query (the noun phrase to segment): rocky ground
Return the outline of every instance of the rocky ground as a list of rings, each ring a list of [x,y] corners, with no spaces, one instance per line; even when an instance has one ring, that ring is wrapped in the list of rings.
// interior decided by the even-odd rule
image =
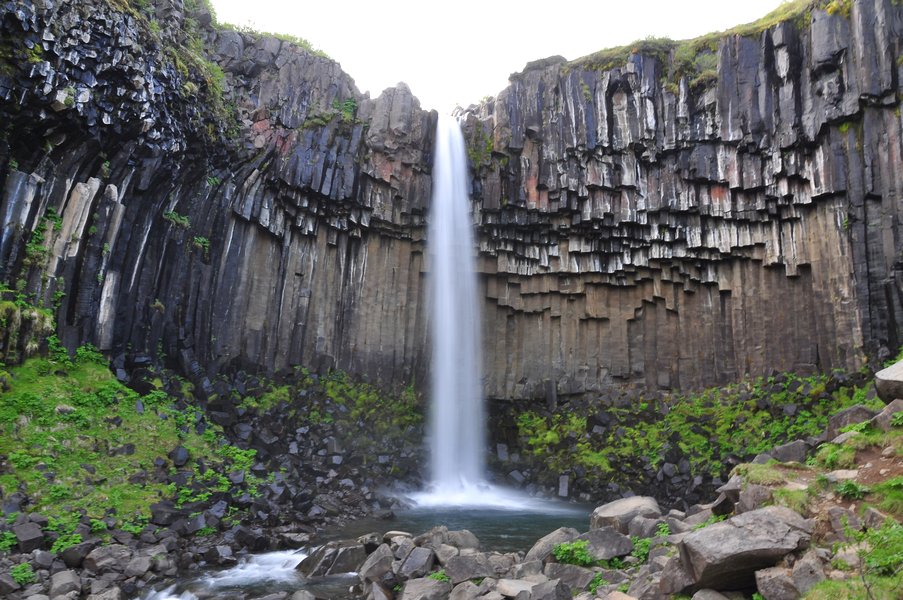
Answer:
[[[667,512],[651,497],[628,497],[596,508],[585,532],[562,528],[540,539],[527,553],[500,553],[484,548],[472,533],[439,527],[419,535],[389,530],[321,546],[298,566],[305,578],[356,571],[361,581],[352,592],[357,597],[411,600],[441,598],[535,599],[554,598],[660,598],[680,596],[716,599],[754,592],[769,600],[815,597],[832,585],[852,597],[892,598],[903,561],[903,456],[903,401],[895,400],[881,413],[859,406],[833,416],[822,443],[810,454],[804,442],[787,443],[736,468],[713,502]],[[176,506],[172,501],[155,504],[149,524],[135,530],[114,529],[100,534],[90,518],[82,518],[77,529],[85,539],[58,552],[46,518],[37,514],[17,513],[0,529],[11,553],[0,558],[0,593],[11,599],[84,598],[109,600],[136,596],[149,586],[200,568],[232,566],[247,552],[315,544],[317,526],[337,521],[340,503],[380,508],[380,499],[371,491],[349,485],[362,469],[330,458],[344,456],[324,434],[343,425],[326,417],[309,445],[301,444],[290,435],[286,438],[307,461],[317,455],[323,464],[305,493],[278,479],[266,487],[262,497],[246,499],[248,511],[257,518],[228,526],[227,507],[237,498]],[[322,400],[324,414],[338,413],[338,405]],[[296,498],[296,510],[286,510],[285,498]],[[310,599],[309,591],[298,591],[297,599]],[[289,593],[273,594],[273,600],[289,597]]]
[[[483,551],[472,533],[438,527],[417,537],[398,531],[325,545],[298,566],[305,577],[356,570],[360,575],[360,595],[369,599],[433,600],[443,598],[504,600],[602,598],[617,600],[678,597],[713,600],[754,597],[770,600],[792,600],[803,596],[815,598],[898,598],[903,582],[903,456],[903,400],[895,400],[879,414],[859,406],[837,414],[828,426],[827,441],[808,459],[804,453],[791,457],[803,445],[791,443],[738,468],[713,503],[692,506],[688,511],[663,511],[652,497],[629,497],[595,508],[586,533],[563,527],[540,539],[526,554]]]

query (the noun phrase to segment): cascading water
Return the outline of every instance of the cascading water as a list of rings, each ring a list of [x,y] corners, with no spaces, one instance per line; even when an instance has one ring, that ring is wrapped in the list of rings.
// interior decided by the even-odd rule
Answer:
[[[485,413],[480,374],[481,352],[474,237],[468,190],[467,163],[464,140],[458,122],[453,118],[440,116],[437,127],[433,169],[433,190],[428,236],[432,334],[432,377],[430,415],[431,480],[428,491],[410,496],[419,509],[441,507],[553,513],[570,511],[512,490],[490,485],[487,478],[485,457],[486,439]]]
[[[480,374],[480,333],[472,223],[466,173],[467,164],[463,137],[457,121],[450,117],[440,117],[437,127],[433,171],[433,188],[428,243],[430,251],[430,289],[432,300],[432,339],[431,472],[433,493],[447,501],[466,500],[485,479],[485,423]]]

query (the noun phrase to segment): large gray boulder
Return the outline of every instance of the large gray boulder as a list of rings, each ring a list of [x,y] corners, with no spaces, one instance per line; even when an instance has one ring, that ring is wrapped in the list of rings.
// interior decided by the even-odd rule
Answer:
[[[482,553],[463,555],[456,556],[449,559],[445,566],[445,573],[451,580],[452,584],[456,585],[464,581],[477,578],[494,577],[495,575],[494,569],[488,557]]]
[[[393,561],[395,557],[388,545],[384,543],[377,547],[375,551],[370,554],[361,566],[359,570],[359,576],[362,581],[378,581],[383,575],[391,570]]]
[[[879,412],[862,405],[856,405],[842,410],[830,417],[826,433],[826,439],[832,440],[839,434],[841,429],[849,425],[856,424],[872,419]]]
[[[723,522],[714,524],[686,535],[678,545],[681,561],[686,571],[692,579],[696,588],[709,587],[716,589],[739,589],[753,584],[755,571],[773,566],[787,554],[807,547],[812,533],[813,523],[786,507],[771,506],[741,514]]]
[[[66,570],[55,573],[51,578],[50,591],[50,597],[54,598],[68,594],[71,592],[81,592],[81,584],[79,576],[75,571],[70,570]]]
[[[620,533],[612,527],[601,527],[580,535],[577,539],[587,541],[587,551],[595,560],[608,560],[612,558],[628,555],[633,549],[633,543],[629,537]]]
[[[419,578],[406,581],[399,600],[445,600],[450,594],[452,590],[452,585],[448,582],[427,578]]]
[[[432,549],[424,547],[415,547],[407,557],[401,566],[398,573],[403,579],[411,579],[424,577],[431,571],[436,558],[435,554]]]
[[[40,526],[33,522],[28,522],[14,525],[12,529],[16,537],[20,552],[25,553],[29,553],[41,547],[44,541],[43,534]]]
[[[598,507],[593,512],[590,519],[590,528],[595,529],[607,526],[613,527],[623,534],[627,534],[630,521],[637,516],[651,517],[653,518],[661,516],[662,512],[656,500],[651,497],[637,496],[614,501]]]
[[[897,398],[892,401],[877,415],[871,419],[870,424],[874,427],[883,431],[889,431],[891,428],[891,420],[896,413],[903,411],[903,399]]]
[[[903,398],[903,361],[899,361],[884,369],[876,373],[875,378],[875,384],[878,395],[884,402],[888,403],[895,399]]]
[[[330,542],[321,547],[300,562],[296,568],[306,577],[333,575],[354,572],[358,571],[367,558],[366,550],[363,545],[356,541],[339,541],[337,542]]]
[[[552,552],[555,546],[562,543],[570,542],[580,536],[580,532],[573,528],[566,527],[562,527],[540,538],[527,553],[524,559],[524,563],[534,560],[545,560]]]
[[[118,544],[110,544],[112,545],[98,547],[91,551],[85,558],[83,562],[83,567],[93,574],[105,573],[111,571],[122,572],[130,562],[132,556],[132,552],[130,548],[124,545]]]
[[[770,567],[755,572],[756,587],[761,595],[767,600],[796,600],[801,596],[792,579],[790,569],[782,567]]]

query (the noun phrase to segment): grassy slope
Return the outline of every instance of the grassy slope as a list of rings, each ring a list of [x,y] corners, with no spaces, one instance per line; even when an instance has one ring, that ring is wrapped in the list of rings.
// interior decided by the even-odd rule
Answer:
[[[0,487],[4,497],[16,491],[25,492],[30,502],[25,508],[69,524],[58,528],[62,534],[73,528],[81,513],[98,520],[108,518],[109,525],[131,527],[147,521],[149,504],[167,498],[190,502],[229,488],[223,472],[249,468],[255,451],[243,451],[227,445],[220,429],[203,422],[192,407],[175,408],[175,399],[160,391],[142,397],[117,381],[108,370],[104,357],[88,348],[81,348],[71,362],[63,351],[52,352],[49,358],[33,358],[3,374],[8,388],[0,397]],[[176,471],[167,457],[168,452],[180,444],[189,451],[191,459],[182,469],[190,472],[189,485],[181,487],[163,482]],[[196,459],[203,459],[209,469],[202,477],[194,469]],[[155,478],[155,462],[160,457],[167,463]]]

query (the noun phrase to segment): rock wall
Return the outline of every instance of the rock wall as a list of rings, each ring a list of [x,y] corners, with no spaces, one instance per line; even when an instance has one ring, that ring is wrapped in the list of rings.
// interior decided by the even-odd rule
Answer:
[[[801,23],[785,23],[751,36],[727,36],[717,44],[717,80],[708,85],[671,77],[671,58],[634,53],[613,68],[547,59],[516,75],[498,97],[466,111],[463,127],[470,143],[483,292],[487,396],[529,398],[592,392],[617,383],[688,389],[777,370],[852,369],[897,347],[903,339],[900,68],[903,9],[890,0],[854,1],[849,17],[816,9]],[[110,353],[119,367],[165,357],[206,385],[206,375],[243,366],[273,371],[299,364],[346,369],[387,386],[426,381],[429,355],[423,283],[434,113],[424,112],[403,83],[373,99],[363,96],[336,63],[283,40],[217,28],[202,7],[165,0],[141,10],[121,0],[41,2],[9,0],[0,5],[0,190],[0,277],[15,291],[55,309],[61,338],[70,346],[87,341]]]
[[[849,17],[815,9],[801,21],[783,23],[755,35],[722,37],[710,58],[717,64],[717,79],[708,84],[674,76],[674,64],[635,52],[616,68],[599,71],[592,58],[568,63],[553,58],[527,67],[498,97],[469,110],[466,123],[477,174],[473,197],[479,212],[480,247],[488,307],[485,317],[488,390],[500,396],[536,396],[593,391],[611,382],[633,382],[654,388],[693,388],[781,370],[803,371],[859,368],[868,357],[884,356],[903,342],[903,258],[900,88],[903,23],[900,8],[888,0],[853,1]]]
[[[148,363],[156,354],[177,362],[204,385],[205,374],[242,366],[273,371],[299,364],[316,368],[339,367],[391,385],[409,381],[424,371],[425,317],[422,311],[422,221],[430,186],[429,166],[435,115],[423,111],[403,83],[374,100],[362,96],[338,64],[285,41],[211,27],[209,13],[162,1],[145,11],[98,0],[90,3],[5,2],[2,17],[4,46],[0,85],[4,131],[2,150],[2,234],[0,275],[17,290],[57,310],[60,336],[68,346],[88,341],[117,357],[116,366]]]

